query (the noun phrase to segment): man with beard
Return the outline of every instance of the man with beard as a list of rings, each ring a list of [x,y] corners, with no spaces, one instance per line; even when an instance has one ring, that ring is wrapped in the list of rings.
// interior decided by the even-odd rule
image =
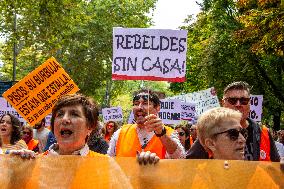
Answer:
[[[169,127],[164,126],[161,119],[157,116],[160,109],[160,101],[158,97],[155,93],[150,90],[142,89],[134,94],[133,101],[133,110],[134,118],[136,123],[124,125],[118,130],[114,133],[110,141],[108,152],[108,156],[127,157],[136,157],[137,153],[145,153],[145,156],[158,156],[161,160],[166,158],[171,159],[184,158],[185,154],[184,149],[181,144],[175,131]]]
[[[56,141],[54,136],[50,130],[45,127],[45,118],[39,122],[34,125],[33,134],[34,139],[38,140],[39,142],[38,146],[39,148],[39,153],[42,153],[49,148],[49,146],[55,142]],[[54,142],[49,142],[52,141]]]
[[[247,136],[245,150],[245,160],[262,161],[280,161],[279,155],[272,137],[269,132],[267,128],[264,126],[261,127],[255,123],[252,119],[249,118],[250,106],[250,87],[246,82],[238,81],[239,82],[234,82],[228,85],[224,90],[222,102],[223,107],[224,107],[236,110],[242,113],[241,126],[247,130]],[[204,149],[201,145],[199,141],[197,140],[192,147],[187,155],[187,159],[198,159],[199,157],[202,159],[209,158],[210,156]]]

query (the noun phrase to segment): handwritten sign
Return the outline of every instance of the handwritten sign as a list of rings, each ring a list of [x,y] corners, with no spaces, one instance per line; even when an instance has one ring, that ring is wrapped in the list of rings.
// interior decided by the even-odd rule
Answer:
[[[249,116],[252,120],[257,121],[261,121],[262,115],[262,109],[263,95],[250,95],[250,112]]]
[[[161,100],[159,116],[163,123],[166,124],[177,124],[180,122],[181,116],[181,107],[180,100],[171,99],[169,100],[162,99],[164,100]]]
[[[191,103],[195,103],[196,105],[196,112],[197,116],[198,116],[207,110],[216,107],[220,107],[219,101],[215,90],[214,87],[208,89],[199,91],[197,92],[180,95],[167,98],[170,99],[177,99],[181,100],[181,102]]]
[[[1,97],[0,98],[0,116],[7,114],[8,114],[8,113],[13,115],[17,117],[20,121],[22,125],[25,125],[27,123],[25,119],[15,110],[5,98]],[[46,122],[45,126],[50,126],[51,114],[48,114],[45,118]]]
[[[122,108],[120,107],[112,107],[110,108],[103,108],[102,111],[103,118],[104,122],[105,123],[109,121],[123,121],[123,117]]]
[[[186,120],[190,121],[195,120],[195,113],[196,115],[195,107],[195,103],[181,103],[181,110],[182,110],[181,114],[181,118],[182,120]]]
[[[45,62],[12,87],[3,94],[3,96],[17,111],[30,125],[33,125],[42,119],[51,112],[53,106],[57,101],[59,97],[65,94],[71,94],[76,92],[80,89],[77,86],[65,71],[56,60],[52,57]]]
[[[160,81],[183,82],[185,81],[186,65],[187,37],[187,30],[176,30],[129,28],[113,28],[113,54],[112,75],[112,79],[117,80],[155,80]]]

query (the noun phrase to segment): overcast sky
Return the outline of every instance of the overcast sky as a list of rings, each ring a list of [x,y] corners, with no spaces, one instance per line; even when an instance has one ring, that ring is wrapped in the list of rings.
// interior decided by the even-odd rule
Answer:
[[[192,14],[196,15],[200,10],[200,8],[196,3],[196,0],[162,0],[158,0],[155,11],[154,10],[154,15],[153,19],[155,26],[154,26],[150,28],[165,29],[178,29],[179,26],[183,25],[183,22],[186,17],[187,19],[187,15],[191,15]],[[201,0],[197,0],[199,2],[201,2]]]

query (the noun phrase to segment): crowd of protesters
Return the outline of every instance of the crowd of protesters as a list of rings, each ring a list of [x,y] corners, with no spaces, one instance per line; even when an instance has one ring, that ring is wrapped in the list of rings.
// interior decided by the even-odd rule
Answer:
[[[137,157],[139,163],[156,163],[161,159],[214,159],[260,161],[280,161],[280,157],[284,157],[284,130],[275,132],[263,125],[256,123],[248,117],[250,106],[249,100],[250,92],[250,88],[248,84],[240,81],[229,84],[224,90],[222,101],[221,103],[223,107],[214,108],[206,111],[200,115],[196,123],[190,124],[179,124],[172,128],[164,125],[158,115],[160,108],[160,101],[156,93],[150,90],[143,89],[134,93],[132,102],[135,124],[127,124],[120,126],[114,121],[108,121],[103,127],[98,118],[98,107],[95,101],[90,98],[80,94],[66,95],[62,96],[57,102],[53,108],[50,129],[46,127],[45,118],[33,126],[27,125],[21,127],[20,122],[16,117],[10,114],[5,114],[0,117],[0,145],[1,149],[0,153],[7,154],[17,154],[25,158],[33,158],[37,156],[48,155],[68,155],[118,157]]]

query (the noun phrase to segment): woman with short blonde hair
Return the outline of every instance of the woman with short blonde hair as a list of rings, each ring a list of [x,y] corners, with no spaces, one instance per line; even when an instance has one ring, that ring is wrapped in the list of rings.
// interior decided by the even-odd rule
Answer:
[[[219,108],[214,108],[207,111],[202,114],[199,118],[197,122],[197,134],[201,144],[208,151],[212,158],[217,159],[236,159],[240,160],[244,159],[244,154],[245,140],[246,130],[241,127],[240,122],[242,115],[240,112],[230,109],[222,107],[217,107]]]

